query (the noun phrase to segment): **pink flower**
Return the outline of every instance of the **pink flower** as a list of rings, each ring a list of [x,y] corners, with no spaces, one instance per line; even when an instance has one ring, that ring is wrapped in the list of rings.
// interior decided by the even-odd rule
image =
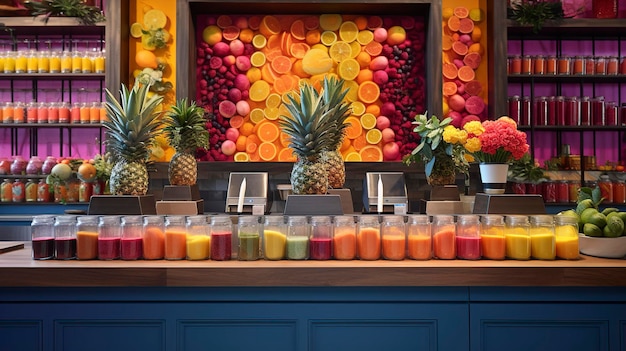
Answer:
[[[481,144],[481,150],[473,155],[481,162],[507,162],[511,159],[519,159],[528,151],[529,147],[526,141],[526,133],[518,131],[516,123],[508,117],[503,117],[495,121],[489,120],[483,122],[482,125],[484,132],[478,136]]]

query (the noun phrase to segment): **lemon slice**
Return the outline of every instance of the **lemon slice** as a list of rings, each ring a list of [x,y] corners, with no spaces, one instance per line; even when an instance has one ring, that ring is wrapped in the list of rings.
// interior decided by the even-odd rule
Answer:
[[[351,114],[356,116],[360,116],[364,114],[366,110],[366,106],[361,102],[359,101],[355,101],[351,103],[351,107],[352,109]]]
[[[350,81],[354,80],[358,75],[360,71],[360,65],[356,59],[349,58],[342,61],[338,64],[337,71],[339,76],[345,80]]]
[[[251,55],[250,60],[252,66],[257,67],[262,67],[266,62],[266,57],[264,53],[260,51],[256,51]]]
[[[252,42],[253,46],[258,49],[263,49],[267,44],[267,39],[264,35],[260,34],[258,34],[253,37]]]
[[[336,62],[341,62],[346,59],[350,58],[352,55],[352,49],[349,43],[342,41],[338,41],[330,46],[329,52],[329,56]]]
[[[335,32],[331,31],[323,31],[321,35],[321,42],[323,45],[330,46],[336,42],[337,40],[337,36]]]
[[[247,153],[243,152],[236,152],[234,156],[234,161],[237,162],[245,162],[249,161],[249,157]]]
[[[259,108],[254,108],[250,113],[250,121],[254,123],[255,124],[257,124],[265,119],[265,115],[263,109]]]
[[[371,130],[376,126],[377,118],[373,114],[369,113],[364,113],[360,118],[360,122],[363,128],[367,130]],[[382,135],[381,133],[381,137],[382,139]]]
[[[152,9],[145,13],[143,21],[146,28],[151,29],[157,29],[166,27],[167,21],[167,17],[163,11],[156,9]]]
[[[345,161],[352,162],[360,162],[361,160],[361,155],[357,152],[353,152],[355,151],[348,153],[345,157]]]
[[[375,145],[379,143],[382,139],[382,133],[380,130],[376,129],[370,129],[366,134],[366,139],[369,144]]]
[[[355,41],[357,38],[359,31],[359,30],[355,22],[351,21],[347,21],[342,23],[339,29],[339,35],[340,39],[349,43]]]
[[[143,27],[141,23],[136,22],[132,24],[130,28],[130,33],[133,38],[139,38],[142,36],[143,32]]]
[[[271,93],[266,99],[266,106],[272,108],[278,108],[282,101],[282,96],[276,93]]]

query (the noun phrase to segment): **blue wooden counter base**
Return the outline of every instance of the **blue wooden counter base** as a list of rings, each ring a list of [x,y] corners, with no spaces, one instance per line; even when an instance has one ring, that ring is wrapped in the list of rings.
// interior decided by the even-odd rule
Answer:
[[[622,260],[605,260],[586,257],[576,262],[560,261],[409,261],[242,262],[96,261],[31,261],[27,249],[0,255],[0,350],[286,350],[476,350],[621,350],[626,343],[626,262]]]

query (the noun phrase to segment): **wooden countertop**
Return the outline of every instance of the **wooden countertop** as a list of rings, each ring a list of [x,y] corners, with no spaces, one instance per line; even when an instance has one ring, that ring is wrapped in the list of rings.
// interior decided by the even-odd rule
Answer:
[[[326,286],[626,286],[626,260],[616,259],[606,259],[584,256],[575,261],[558,260],[554,261],[517,261],[513,260],[495,261],[490,260],[468,261],[463,260],[393,261],[380,260],[374,261],[286,261],[172,261],[159,260],[155,261],[59,261],[55,260],[37,261],[31,259],[30,246],[27,242],[25,248],[0,254],[0,287],[19,287],[36,286],[59,287],[90,286],[138,286],[215,287]]]

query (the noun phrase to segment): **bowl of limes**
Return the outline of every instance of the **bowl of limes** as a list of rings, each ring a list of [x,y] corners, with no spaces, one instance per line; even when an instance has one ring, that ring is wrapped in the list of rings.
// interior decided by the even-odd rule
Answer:
[[[579,236],[579,249],[581,253],[590,256],[606,258],[622,258],[626,257],[626,236],[614,237],[594,237],[585,235],[581,233]]]

